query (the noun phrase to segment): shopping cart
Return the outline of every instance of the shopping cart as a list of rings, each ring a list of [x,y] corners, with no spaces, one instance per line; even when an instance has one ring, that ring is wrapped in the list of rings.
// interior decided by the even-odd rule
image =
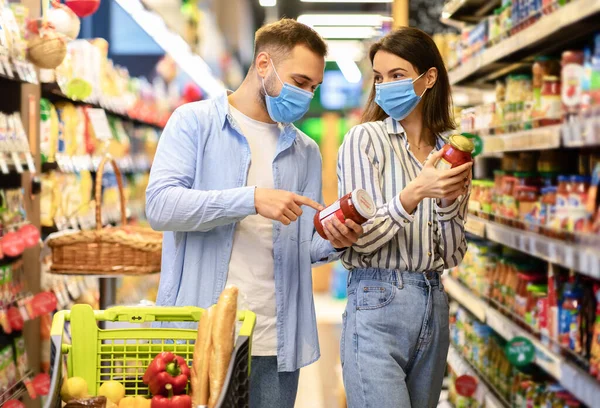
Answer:
[[[108,380],[119,380],[125,387],[127,395],[149,396],[149,390],[142,380],[145,370],[157,353],[164,351],[169,351],[181,356],[191,365],[197,330],[147,327],[154,322],[197,322],[205,311],[201,308],[191,307],[115,307],[102,311],[95,311],[88,305],[74,305],[71,311],[59,311],[54,316],[51,333],[51,387],[44,408],[60,408],[61,404],[60,394],[63,378],[63,367],[67,369],[67,377],[77,376],[87,380],[89,395],[96,395],[101,384]],[[218,408],[239,408],[248,406],[251,340],[256,318],[254,313],[247,311],[239,311],[238,318],[242,323],[228,370],[227,377],[217,404]],[[99,329],[98,322],[115,322],[128,323],[128,327]],[[70,345],[65,330],[65,322],[70,322]]]

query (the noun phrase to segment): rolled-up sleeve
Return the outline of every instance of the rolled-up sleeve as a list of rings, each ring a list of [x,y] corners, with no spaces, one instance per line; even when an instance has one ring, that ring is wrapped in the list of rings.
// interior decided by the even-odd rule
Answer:
[[[439,247],[445,268],[451,268],[460,264],[467,250],[467,243],[465,235],[465,224],[467,212],[468,200],[470,195],[470,191],[466,195],[455,200],[454,203],[447,207],[441,207],[436,203],[435,209],[437,216],[441,238]]]

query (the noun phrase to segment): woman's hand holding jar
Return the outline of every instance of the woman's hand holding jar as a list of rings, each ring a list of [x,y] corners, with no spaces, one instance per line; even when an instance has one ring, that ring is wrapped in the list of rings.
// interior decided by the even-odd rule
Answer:
[[[444,152],[441,150],[434,153],[429,157],[420,173],[400,194],[400,199],[404,208],[407,212],[412,213],[423,199],[428,198],[441,199],[441,207],[446,207],[452,204],[459,196],[463,195],[467,192],[471,177],[471,170],[473,163],[469,162],[448,170],[440,170],[435,167],[436,163],[440,160]]]

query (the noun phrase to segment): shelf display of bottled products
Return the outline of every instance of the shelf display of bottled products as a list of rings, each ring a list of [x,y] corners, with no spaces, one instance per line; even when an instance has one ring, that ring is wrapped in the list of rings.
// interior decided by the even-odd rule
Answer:
[[[489,326],[479,321],[463,308],[459,307],[451,317],[451,349],[449,353],[449,365],[468,364],[470,372],[478,379],[485,389],[485,393],[477,393],[471,397],[460,395],[456,392],[456,387],[451,387],[451,400],[456,407],[515,407],[522,408],[538,406],[543,407],[559,406],[564,407],[579,407],[584,405],[575,396],[537,367],[532,365],[519,368],[512,364],[506,353],[506,347],[507,341]]]
[[[491,152],[555,148],[562,144],[567,146],[598,145],[600,141],[600,34],[595,34],[584,49],[563,50],[560,59],[551,55],[536,57],[530,73],[509,76],[496,82],[495,102],[461,110],[460,123],[462,131],[479,135],[484,138],[484,151]]]
[[[488,241],[471,239],[467,253],[462,264],[450,271],[443,284],[451,297],[455,299],[478,319],[491,327],[506,340],[521,337],[528,339],[535,348],[535,363],[549,375],[559,381],[561,385],[588,405],[593,406],[594,397],[600,390],[599,362],[600,341],[600,281],[589,278],[552,265],[547,265],[532,257]]]

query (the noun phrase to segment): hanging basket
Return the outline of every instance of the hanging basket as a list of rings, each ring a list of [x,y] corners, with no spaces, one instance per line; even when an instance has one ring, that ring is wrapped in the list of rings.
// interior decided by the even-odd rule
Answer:
[[[70,39],[76,39],[79,35],[81,24],[79,19],[75,13],[70,8],[55,1],[52,4],[53,8],[48,11],[48,20],[55,28],[57,32],[64,35]]]
[[[63,37],[52,30],[45,30],[41,34],[33,35],[28,43],[27,54],[28,58],[32,63],[40,68],[47,69],[54,69],[62,63],[67,53],[67,49],[65,41]]]
[[[96,230],[90,231],[79,231],[49,239],[48,244],[52,251],[52,264],[51,269],[53,273],[76,275],[141,275],[159,272],[161,268],[162,234],[148,228],[136,227],[130,227],[126,225],[125,204],[122,176],[114,160],[106,156],[100,164],[96,176],[95,190],[96,208]],[[116,228],[102,228],[101,203],[102,179],[106,162],[110,162],[115,172],[120,198],[121,226]]]

